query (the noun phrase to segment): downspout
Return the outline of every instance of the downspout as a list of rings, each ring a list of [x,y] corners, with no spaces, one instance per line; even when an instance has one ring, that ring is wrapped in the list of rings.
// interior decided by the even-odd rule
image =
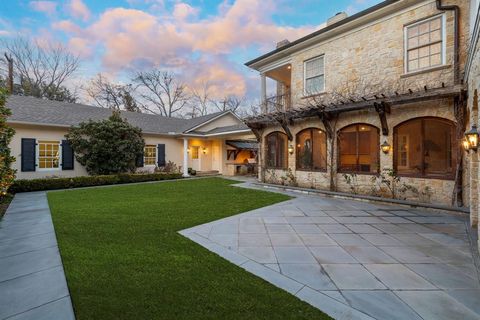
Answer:
[[[455,85],[460,83],[459,67],[459,31],[460,33],[459,22],[460,8],[456,5],[442,5],[442,0],[436,0],[436,6],[437,10],[444,11],[454,11],[454,83]]]

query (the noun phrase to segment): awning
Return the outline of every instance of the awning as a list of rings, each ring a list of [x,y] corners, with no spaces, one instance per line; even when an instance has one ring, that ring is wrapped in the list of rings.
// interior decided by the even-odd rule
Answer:
[[[258,142],[250,140],[227,140],[226,143],[227,145],[232,147],[238,150],[242,150],[257,151],[258,149]]]

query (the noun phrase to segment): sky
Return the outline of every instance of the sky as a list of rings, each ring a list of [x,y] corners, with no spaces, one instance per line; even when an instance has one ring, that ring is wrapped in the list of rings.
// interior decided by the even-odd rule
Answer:
[[[275,48],[276,42],[286,39],[292,41],[322,27],[327,19],[338,12],[344,11],[351,15],[382,1],[380,0],[225,0],[195,0],[189,1],[167,0],[74,0],[58,1],[0,0],[0,39],[20,36],[34,38],[41,43],[61,42],[73,53],[80,56],[82,63],[75,77],[75,85],[80,85],[100,72],[119,83],[127,83],[136,71],[157,68],[175,73],[179,79],[192,88],[198,89],[208,85],[211,97],[218,98],[233,95],[251,100],[259,97],[260,82],[258,73],[246,67],[244,63]]]

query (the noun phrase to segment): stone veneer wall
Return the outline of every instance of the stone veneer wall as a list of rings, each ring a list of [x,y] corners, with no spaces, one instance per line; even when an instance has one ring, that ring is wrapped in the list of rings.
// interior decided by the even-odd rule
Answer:
[[[393,130],[396,125],[408,120],[420,117],[437,117],[454,121],[453,103],[452,99],[445,99],[415,104],[396,106],[392,107],[392,112],[387,117],[389,136],[383,136],[380,129],[380,138],[379,145],[386,139],[393,148]],[[329,170],[336,170],[337,158],[337,149],[335,144],[333,163],[330,162],[331,142],[327,140],[327,172],[312,172],[300,170],[296,170],[296,159],[295,152],[288,156],[288,167],[296,178],[296,183],[302,187],[330,190],[330,177]],[[417,188],[421,191],[427,186],[432,190],[430,199],[419,198],[412,194],[406,194],[408,199],[412,200],[450,205],[452,200],[454,185],[454,180],[402,177],[402,181]],[[380,121],[377,113],[371,109],[366,111],[345,113],[339,117],[336,126],[336,131],[350,124],[363,123],[372,125],[381,129]],[[323,123],[315,118],[302,121],[297,121],[290,129],[294,137],[294,141],[288,141],[289,145],[296,146],[296,134],[306,128],[314,127],[324,130]],[[359,194],[370,194],[373,186],[372,179],[375,175],[369,174],[358,174],[357,177]],[[287,177],[287,171],[279,170],[268,170],[265,178],[266,182],[280,183],[280,177]],[[342,173],[337,173],[334,178],[335,190],[345,192],[351,192],[350,186],[346,183]],[[393,151],[386,155],[380,152],[380,169],[393,168]],[[274,131],[284,132],[281,127],[270,127],[263,132],[262,141],[270,133]],[[275,172],[278,181],[272,181],[270,172]],[[263,149],[262,155],[266,154],[265,149]],[[260,163],[265,163],[263,158]]]

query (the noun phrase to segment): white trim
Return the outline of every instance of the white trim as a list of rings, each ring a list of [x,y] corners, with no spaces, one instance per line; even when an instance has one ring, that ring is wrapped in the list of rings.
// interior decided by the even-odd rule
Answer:
[[[464,75],[465,81],[468,81],[468,77],[469,78],[472,65],[474,56],[475,56],[475,50],[479,41],[480,35],[480,4],[479,4],[474,26],[472,30],[470,42],[468,50],[468,55],[466,63],[464,70]]]
[[[243,123],[243,121],[236,115],[230,110],[227,110],[212,118],[196,126],[186,130],[183,132],[184,134],[194,130],[205,125],[218,119],[228,114],[230,114],[234,116],[237,120]]]
[[[191,133],[185,134],[182,136],[186,137],[190,136],[195,137],[205,137],[218,136],[237,133],[251,132],[251,129],[240,129],[242,130],[237,130],[233,131],[223,132],[211,134],[197,134]]]
[[[35,142],[36,146],[35,151],[36,149],[35,162],[35,171],[42,172],[51,172],[62,171],[63,162],[62,161],[62,142],[61,140],[51,139],[46,139],[48,138],[42,139],[37,139],[36,137]],[[58,166],[57,168],[40,168],[39,163],[39,147],[40,141],[45,141],[58,142],[59,146],[58,153],[59,153]]]
[[[325,53],[321,54],[303,61],[303,94],[304,96],[308,96],[320,94],[325,93],[326,83],[326,79],[325,54],[323,54]],[[323,88],[321,91],[312,93],[307,93],[306,90],[306,64],[311,61],[319,58],[323,58],[323,77],[324,79],[323,84]]]
[[[422,71],[427,71],[430,69],[445,66],[447,62],[446,61],[446,13],[441,13],[430,17],[404,25],[404,49],[403,47],[404,53],[404,74],[406,75]],[[441,16],[441,27],[442,41],[441,39],[442,45],[441,64],[427,67],[423,68],[418,68],[414,70],[408,70],[408,29],[423,23],[439,18]]]

